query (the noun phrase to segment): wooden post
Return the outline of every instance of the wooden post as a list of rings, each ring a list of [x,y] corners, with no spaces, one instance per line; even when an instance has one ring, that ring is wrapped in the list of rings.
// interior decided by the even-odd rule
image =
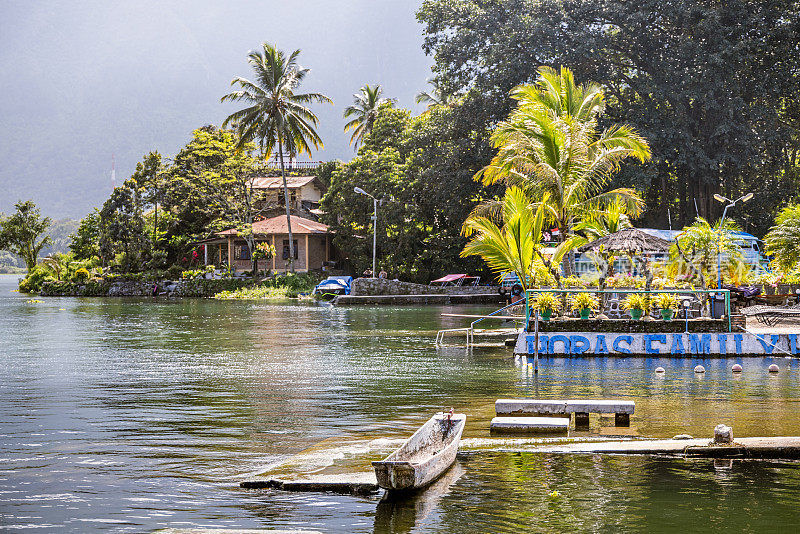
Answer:
[[[539,312],[537,309],[536,313],[535,318],[534,347],[534,374],[538,374],[538,366],[539,344]]]
[[[228,266],[230,267],[234,265],[233,262],[233,239],[232,237],[228,237]]]
[[[275,252],[272,259],[272,271],[275,272],[276,268],[276,260],[277,254],[275,234],[273,234],[272,237],[272,245]]]
[[[309,234],[305,234],[305,263],[306,271],[310,273],[309,251]]]

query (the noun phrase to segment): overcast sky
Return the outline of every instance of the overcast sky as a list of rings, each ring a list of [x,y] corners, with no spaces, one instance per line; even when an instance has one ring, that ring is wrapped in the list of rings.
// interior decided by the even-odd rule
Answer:
[[[323,92],[332,98],[336,105],[316,106],[325,147],[314,159],[350,159],[354,153],[343,130],[342,110],[363,83],[382,83],[386,96],[397,98],[400,106],[419,110],[412,101],[430,76],[431,59],[422,53],[422,29],[413,16],[421,0],[168,1],[92,2],[37,2],[0,0],[0,126],[0,211],[9,212],[18,199],[33,199],[48,216],[79,218],[103,202],[110,192],[111,156],[115,153],[118,183],[128,177],[141,157],[152,149],[170,157],[189,140],[193,128],[219,123],[235,108],[218,100],[229,91],[233,76],[250,76],[245,54],[267,40],[287,51],[301,49],[300,63],[312,69],[302,89]]]

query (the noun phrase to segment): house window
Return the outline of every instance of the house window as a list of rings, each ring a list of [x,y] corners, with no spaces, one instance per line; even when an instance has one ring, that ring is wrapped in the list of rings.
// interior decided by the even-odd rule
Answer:
[[[288,260],[290,255],[289,240],[285,239],[283,242],[283,254],[282,256],[283,260]],[[298,252],[298,241],[293,239],[294,254],[294,258],[296,261],[299,257]]]
[[[297,192],[294,190],[290,190],[289,195],[290,193],[290,206],[296,205],[297,201]],[[285,206],[285,197],[283,192],[279,192],[278,197],[278,201],[280,206]]]
[[[239,260],[250,260],[251,258],[249,249],[247,243],[242,245],[236,245],[234,248],[234,259]]]

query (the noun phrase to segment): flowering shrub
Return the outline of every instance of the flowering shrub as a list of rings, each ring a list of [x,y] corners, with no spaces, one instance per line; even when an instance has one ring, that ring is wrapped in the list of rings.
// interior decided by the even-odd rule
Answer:
[[[89,279],[90,274],[87,269],[82,267],[76,270],[72,278],[73,281],[78,282],[84,282]]]

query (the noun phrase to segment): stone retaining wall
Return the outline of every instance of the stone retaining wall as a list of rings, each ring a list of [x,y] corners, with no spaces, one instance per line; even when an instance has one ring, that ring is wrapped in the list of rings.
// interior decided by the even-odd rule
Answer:
[[[378,278],[358,278],[353,281],[351,288],[351,296],[360,296],[399,295],[469,295],[493,293],[497,293],[498,288],[494,286],[454,286],[442,287]]]
[[[159,281],[115,281],[111,282],[103,280],[91,281],[82,284],[70,282],[44,282],[39,295],[44,296],[93,296],[116,297],[153,297],[154,284],[158,284],[158,296],[177,297],[210,297],[221,291],[238,289],[253,284],[252,280],[234,279],[221,279],[217,280],[197,279],[174,281],[165,280]]]

